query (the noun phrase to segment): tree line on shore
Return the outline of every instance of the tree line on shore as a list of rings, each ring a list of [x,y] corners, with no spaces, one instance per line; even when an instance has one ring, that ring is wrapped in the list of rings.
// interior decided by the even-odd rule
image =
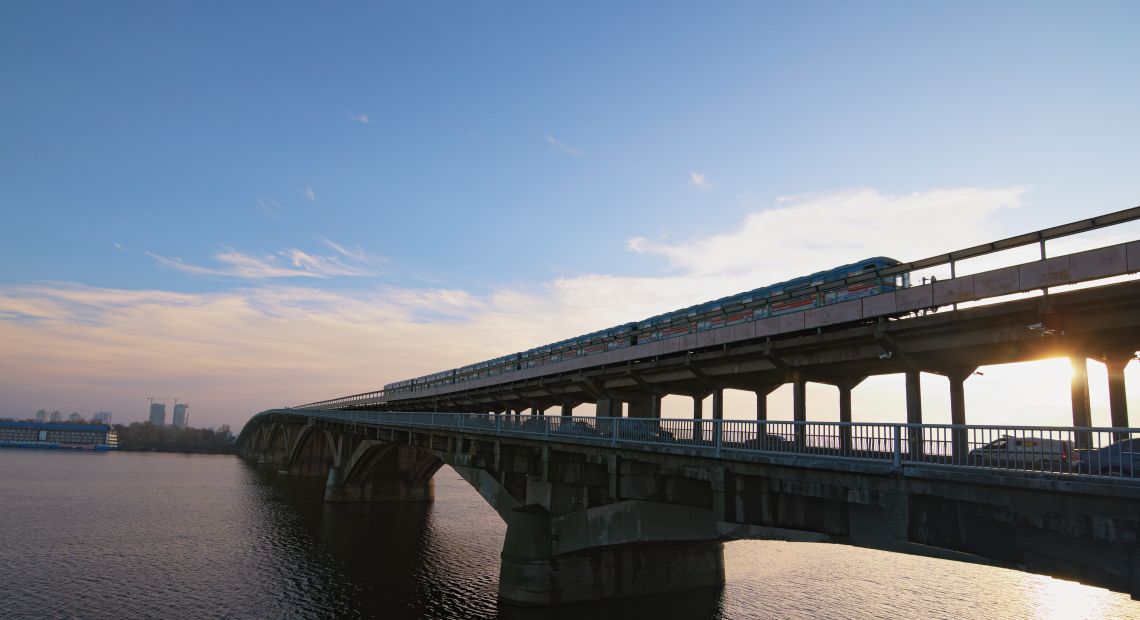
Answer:
[[[236,448],[233,435],[226,429],[218,431],[213,429],[185,427],[157,426],[148,422],[135,422],[128,425],[115,424],[113,427],[118,434],[119,450],[160,451],[206,453],[236,453]]]

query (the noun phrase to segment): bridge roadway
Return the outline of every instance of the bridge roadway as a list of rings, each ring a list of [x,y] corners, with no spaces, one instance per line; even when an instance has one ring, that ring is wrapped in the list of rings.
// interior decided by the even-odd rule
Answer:
[[[1013,459],[987,457],[984,446],[997,437],[1033,438],[1042,446],[1087,434],[1098,444],[1140,429],[1067,429],[617,418],[285,409],[256,414],[238,438],[242,455],[288,475],[326,477],[326,501],[431,501],[433,474],[444,464],[450,465],[484,497],[507,524],[500,570],[499,599],[509,603],[543,605],[722,585],[724,540],[756,538],[837,543],[1002,566],[1068,578],[1140,597],[1140,480],[1128,474],[1093,475],[1065,449],[1036,448]],[[955,434],[963,436],[971,453],[961,454],[951,448]]]

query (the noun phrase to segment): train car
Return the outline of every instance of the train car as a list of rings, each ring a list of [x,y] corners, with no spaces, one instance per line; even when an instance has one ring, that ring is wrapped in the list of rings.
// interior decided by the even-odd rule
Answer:
[[[389,395],[505,374],[577,357],[587,356],[626,347],[810,309],[909,287],[908,274],[868,279],[849,284],[841,283],[848,278],[898,265],[900,261],[880,256],[826,270],[633,322],[447,371],[385,385],[384,394]],[[769,298],[786,295],[777,301]]]

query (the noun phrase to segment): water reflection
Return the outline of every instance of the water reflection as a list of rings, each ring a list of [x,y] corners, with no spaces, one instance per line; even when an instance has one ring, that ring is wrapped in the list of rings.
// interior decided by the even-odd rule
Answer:
[[[280,497],[295,513],[316,550],[306,555],[326,557],[339,597],[325,597],[323,611],[336,616],[410,618],[503,618],[507,620],[570,619],[613,620],[639,617],[670,619],[869,617],[898,618],[939,617],[1140,618],[1140,608],[1125,595],[1010,570],[836,545],[766,541],[741,541],[725,544],[726,587],[539,609],[498,605],[496,596],[499,556],[505,526],[489,506],[448,467],[437,473],[435,504],[324,504],[322,480],[270,479]]]
[[[806,618],[1140,618],[1140,605],[1122,594],[1004,569],[827,544],[741,541],[725,544],[726,587],[709,591],[694,591],[549,609],[500,608],[496,599],[499,559],[505,528],[495,511],[449,467],[437,472],[435,504],[324,504],[323,480],[282,478],[229,457],[126,453],[93,455],[53,451],[0,451],[0,578],[5,588],[0,600],[1,618],[81,617],[86,618],[154,617],[325,618],[379,617],[396,619],[495,618],[517,619],[544,618]]]

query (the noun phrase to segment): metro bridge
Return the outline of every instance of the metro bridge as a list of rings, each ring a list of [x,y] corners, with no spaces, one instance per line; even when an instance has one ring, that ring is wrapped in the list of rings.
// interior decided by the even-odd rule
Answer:
[[[328,501],[431,500],[431,477],[444,463],[452,466],[481,493],[508,523],[500,575],[500,596],[504,601],[539,605],[723,584],[722,541],[741,537],[826,541],[1008,566],[1065,577],[1140,596],[1140,476],[1111,457],[1122,452],[1121,440],[1140,435],[1129,423],[1123,369],[1140,347],[1140,282],[1112,280],[1140,271],[1140,240],[1049,258],[1045,241],[1140,218],[1139,207],[883,270],[870,278],[946,265],[954,277],[800,312],[738,324],[461,383],[390,394],[371,392],[257,414],[241,432],[241,453],[288,474],[325,476]],[[967,425],[964,382],[980,366],[1064,356],[1073,360],[1072,428]],[[852,424],[850,391],[869,375],[905,374],[907,424]],[[919,376],[924,371],[949,377],[952,425],[923,424]],[[960,261],[1027,244],[1041,244],[1041,260],[958,277]],[[1107,364],[1112,428],[1091,428],[1087,358]],[[806,383],[826,383],[839,387],[840,423],[807,421]],[[752,390],[757,396],[756,421],[723,420],[724,389]],[[793,385],[793,422],[768,421],[767,394],[787,382]],[[664,395],[693,397],[692,419],[661,419],[660,404]],[[595,404],[596,416],[571,416],[583,402]],[[705,419],[701,402],[712,395],[712,419]]]

